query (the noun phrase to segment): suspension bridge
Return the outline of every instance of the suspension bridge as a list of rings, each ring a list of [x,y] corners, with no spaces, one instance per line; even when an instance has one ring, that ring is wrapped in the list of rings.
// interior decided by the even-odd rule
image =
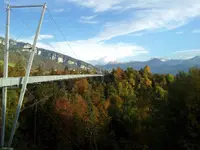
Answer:
[[[47,82],[54,81],[64,80],[75,79],[86,78],[97,77],[101,77],[104,75],[100,74],[84,74],[68,75],[64,75],[42,76],[30,76],[30,74],[36,50],[36,46],[37,42],[40,32],[44,16],[46,10],[48,11],[56,26],[63,37],[65,41],[66,41],[65,37],[63,33],[56,22],[53,18],[46,6],[46,2],[42,5],[35,5],[17,6],[13,6],[8,4],[6,10],[7,10],[6,25],[5,43],[4,56],[4,65],[3,78],[0,78],[0,88],[2,88],[2,113],[1,134],[1,146],[0,150],[11,150],[12,143],[17,126],[17,124],[21,110],[27,86],[27,84],[31,84]],[[10,22],[10,17],[11,9],[22,8],[32,8],[34,7],[38,7],[42,8],[42,12],[40,18],[31,49],[29,59],[26,68],[26,72],[24,77],[8,77],[9,47]],[[6,107],[7,99],[7,90],[9,87],[13,87],[14,86],[21,87],[21,90],[15,117],[12,128],[10,136],[8,143],[6,146],[4,140],[5,138],[6,116],[6,111],[7,105]],[[73,51],[72,47],[67,43],[70,49]]]

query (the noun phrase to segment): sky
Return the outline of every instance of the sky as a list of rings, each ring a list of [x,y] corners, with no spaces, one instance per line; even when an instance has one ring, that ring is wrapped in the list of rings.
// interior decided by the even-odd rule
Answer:
[[[36,47],[46,48],[64,54],[95,64],[97,63],[102,64],[112,61],[122,62],[133,61],[144,61],[155,57],[173,59],[187,59],[195,56],[200,55],[200,0],[45,0],[5,0],[0,2],[0,18],[1,22],[0,27],[0,36],[4,36],[5,32],[6,4],[17,5],[42,4],[46,1],[47,7],[59,27],[58,29],[48,12],[46,10],[39,39]],[[17,40],[32,43],[35,32],[41,12],[41,8],[31,8],[27,9],[11,9],[11,22],[10,37]],[[62,34],[58,31],[61,30]]]

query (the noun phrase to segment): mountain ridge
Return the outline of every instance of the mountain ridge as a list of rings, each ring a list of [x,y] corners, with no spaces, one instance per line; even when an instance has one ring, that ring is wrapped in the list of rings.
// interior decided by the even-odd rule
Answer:
[[[180,71],[187,71],[192,67],[200,67],[200,56],[195,56],[195,57],[188,59],[170,59],[163,61],[161,59],[157,58],[153,58],[149,60],[145,61],[133,61],[122,63],[122,62],[115,64],[111,64],[109,63],[105,65],[100,65],[97,67],[101,67],[101,68],[110,70],[111,69],[115,69],[118,67],[122,68],[123,69],[127,69],[125,68],[131,67],[137,70],[141,70],[140,69],[145,67],[146,65],[150,66],[151,69],[153,73],[167,73],[176,74]]]
[[[97,69],[94,66],[86,62],[72,57],[61,53],[46,49],[37,47],[35,58],[38,60],[43,64],[45,64],[46,61],[48,61],[50,65],[49,64],[48,69],[52,68],[56,68],[58,67],[60,69],[65,68],[66,65],[69,69],[76,69],[78,68],[86,70]],[[31,45],[30,43],[24,42],[20,42],[10,39],[10,53],[13,53],[10,55],[17,53],[24,55],[22,56],[27,55],[26,53],[30,51]],[[0,37],[0,43],[2,46],[6,43],[5,42],[3,37]],[[39,64],[35,61],[38,66]],[[4,58],[0,58],[1,60]],[[35,66],[33,63],[33,67]],[[46,64],[44,67],[46,68]],[[11,60],[12,62],[12,59]]]

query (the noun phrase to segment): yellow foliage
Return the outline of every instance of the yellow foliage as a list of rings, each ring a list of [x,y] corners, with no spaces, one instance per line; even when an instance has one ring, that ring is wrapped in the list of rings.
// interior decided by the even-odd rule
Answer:
[[[152,85],[152,81],[148,79],[146,79],[146,84],[147,86],[151,86]]]
[[[149,66],[145,66],[144,69],[144,73],[151,73],[151,70]]]

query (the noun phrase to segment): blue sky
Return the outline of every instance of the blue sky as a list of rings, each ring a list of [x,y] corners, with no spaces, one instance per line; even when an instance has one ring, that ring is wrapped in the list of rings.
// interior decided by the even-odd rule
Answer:
[[[200,42],[198,41],[200,38],[200,0],[46,0],[47,6],[66,37],[73,50],[70,49],[64,39],[56,28],[47,11],[46,12],[40,36],[43,37],[39,39],[37,46],[53,50],[86,61],[91,62],[93,60],[97,60],[102,63],[106,63],[110,61],[118,61],[122,62],[127,61],[142,60],[147,60],[154,57],[186,59],[200,54]],[[32,41],[41,11],[41,8],[32,8],[30,9],[13,9],[11,13],[11,37],[15,39],[20,36],[18,40],[32,43]],[[4,35],[5,29],[5,4],[9,3],[13,5],[39,4],[43,4],[45,0],[6,0],[0,2],[0,18],[1,22],[0,27],[0,36]],[[29,24],[31,28],[28,27],[24,24]],[[73,51],[75,52],[76,56],[74,55]]]

